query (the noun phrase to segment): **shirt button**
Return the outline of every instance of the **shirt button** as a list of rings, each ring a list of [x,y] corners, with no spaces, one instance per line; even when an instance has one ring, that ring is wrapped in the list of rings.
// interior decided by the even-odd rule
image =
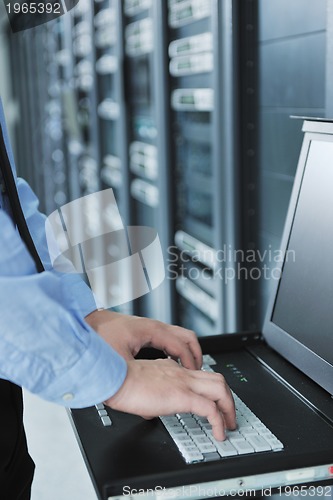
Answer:
[[[70,393],[65,393],[62,397],[63,400],[66,401],[70,401],[74,399],[74,394]]]

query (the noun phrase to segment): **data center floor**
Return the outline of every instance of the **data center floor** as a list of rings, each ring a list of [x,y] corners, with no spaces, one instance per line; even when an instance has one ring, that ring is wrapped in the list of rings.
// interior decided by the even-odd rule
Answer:
[[[87,472],[65,409],[43,400],[25,391],[24,395],[25,407],[25,424],[30,454],[36,463],[36,469],[31,500],[93,500],[97,498]]]

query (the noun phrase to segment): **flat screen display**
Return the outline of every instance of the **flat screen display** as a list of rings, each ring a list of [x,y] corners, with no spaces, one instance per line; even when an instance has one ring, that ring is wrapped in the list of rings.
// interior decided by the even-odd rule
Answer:
[[[272,322],[329,363],[333,365],[333,143],[328,141],[312,140],[310,145],[289,239],[283,270],[278,289],[272,318]]]

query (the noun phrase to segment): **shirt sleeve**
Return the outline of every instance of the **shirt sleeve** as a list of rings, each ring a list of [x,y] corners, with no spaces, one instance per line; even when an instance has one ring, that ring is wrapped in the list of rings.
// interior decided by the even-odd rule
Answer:
[[[45,225],[46,217],[38,209],[39,203],[38,199],[26,181],[21,178],[17,178],[17,188],[22,207],[30,233],[35,244],[37,250],[45,269],[57,273],[53,269],[50,259],[46,238]],[[84,317],[96,309],[98,305],[94,296],[91,290],[78,273],[58,273],[63,282],[64,293],[66,297],[66,303],[76,307],[79,314]]]
[[[37,274],[32,258],[21,240],[10,219],[4,212],[0,210],[0,243],[1,247],[0,260],[0,377],[11,381],[48,400],[67,407],[78,408],[89,406],[103,401],[117,392],[123,383],[126,376],[126,362],[84,321],[75,297],[68,305],[64,282],[58,274],[48,271]]]

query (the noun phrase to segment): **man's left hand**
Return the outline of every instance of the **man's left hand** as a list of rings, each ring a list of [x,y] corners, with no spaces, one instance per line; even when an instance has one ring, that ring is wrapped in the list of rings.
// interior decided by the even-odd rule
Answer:
[[[163,351],[174,359],[180,359],[183,366],[189,369],[200,369],[202,364],[202,352],[196,336],[194,332],[178,326],[172,326],[156,320],[134,316],[125,315],[105,310],[97,310],[87,315],[85,320],[103,339],[123,357],[128,361],[132,360],[143,347],[152,347]]]

